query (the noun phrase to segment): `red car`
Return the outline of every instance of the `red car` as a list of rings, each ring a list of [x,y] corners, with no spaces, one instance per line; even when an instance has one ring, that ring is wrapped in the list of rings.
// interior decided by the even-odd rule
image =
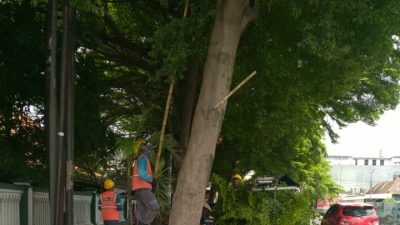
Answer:
[[[367,204],[357,204],[347,203],[349,204],[342,203],[338,203],[340,204],[335,204],[330,207],[321,221],[321,225],[379,225],[379,220],[375,209],[373,205]]]

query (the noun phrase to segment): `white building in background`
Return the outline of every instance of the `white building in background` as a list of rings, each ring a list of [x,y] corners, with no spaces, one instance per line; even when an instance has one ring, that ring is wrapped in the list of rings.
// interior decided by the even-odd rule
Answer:
[[[330,173],[334,181],[339,185],[343,187],[346,192],[353,193],[364,193],[379,182],[386,181],[392,181],[396,177],[400,177],[400,156],[395,156],[390,158],[378,157],[363,157],[341,156],[330,156],[326,159],[330,162],[331,168]]]

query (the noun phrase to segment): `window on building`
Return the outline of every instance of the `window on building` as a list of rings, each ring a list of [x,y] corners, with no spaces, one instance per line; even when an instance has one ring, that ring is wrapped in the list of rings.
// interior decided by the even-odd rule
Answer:
[[[368,159],[364,160],[364,165],[368,165],[368,160],[366,160]]]
[[[374,160],[376,159],[372,160],[372,165],[376,165],[376,160]]]
[[[384,160],[380,160],[380,165],[383,166],[384,164]]]

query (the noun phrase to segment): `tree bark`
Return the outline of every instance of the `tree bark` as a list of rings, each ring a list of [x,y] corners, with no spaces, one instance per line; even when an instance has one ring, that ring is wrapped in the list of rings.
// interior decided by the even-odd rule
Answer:
[[[199,224],[205,191],[208,181],[213,163],[218,135],[220,131],[226,107],[226,101],[216,109],[212,108],[227,95],[230,89],[236,54],[241,34],[248,22],[256,17],[258,6],[257,2],[252,6],[249,0],[217,0],[216,15],[208,52],[199,99],[197,104],[186,154],[178,177],[178,181],[174,196],[169,222],[170,225],[190,225]]]

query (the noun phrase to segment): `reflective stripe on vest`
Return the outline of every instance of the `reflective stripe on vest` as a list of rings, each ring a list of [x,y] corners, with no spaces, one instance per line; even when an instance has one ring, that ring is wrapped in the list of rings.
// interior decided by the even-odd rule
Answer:
[[[152,187],[151,183],[146,181],[139,177],[138,172],[138,160],[136,160],[135,161],[132,179],[131,178],[131,183],[132,191],[139,189],[152,189]],[[149,176],[152,176],[152,171],[150,162],[147,158],[143,156],[139,156],[139,160],[140,157],[144,157],[146,160],[146,171]]]
[[[100,200],[103,220],[119,220],[119,213],[117,209],[117,200],[116,202],[117,194],[113,191],[106,191],[102,193],[100,197],[101,201]]]

